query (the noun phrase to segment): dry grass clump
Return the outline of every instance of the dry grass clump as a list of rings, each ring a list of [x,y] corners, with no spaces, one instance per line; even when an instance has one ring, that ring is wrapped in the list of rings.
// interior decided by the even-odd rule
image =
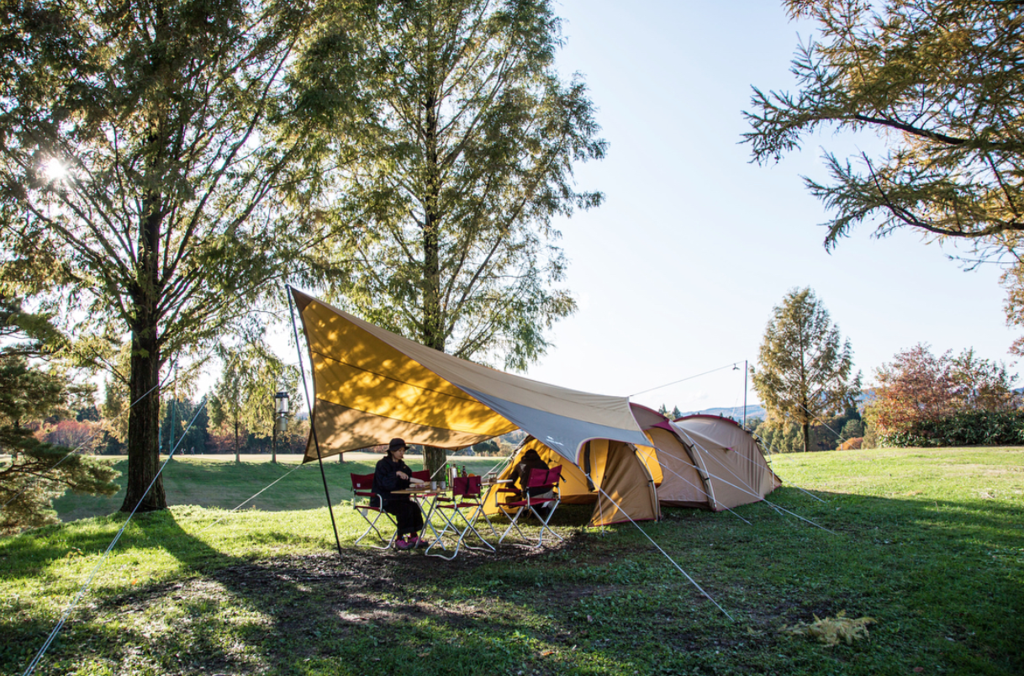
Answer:
[[[797,635],[810,636],[831,647],[837,645],[842,641],[849,645],[855,640],[868,638],[867,625],[876,622],[872,617],[863,617],[855,619],[847,618],[845,611],[839,611],[835,617],[818,618],[815,614],[815,622],[808,624],[800,623],[791,627],[785,627],[783,631]]]

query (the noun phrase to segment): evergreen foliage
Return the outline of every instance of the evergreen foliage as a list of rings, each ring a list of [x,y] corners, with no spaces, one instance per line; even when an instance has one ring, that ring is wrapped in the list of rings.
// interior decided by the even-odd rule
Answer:
[[[74,452],[82,449],[71,449],[40,442],[27,425],[49,415],[65,403],[68,392],[59,373],[32,363],[28,357],[48,355],[58,335],[46,317],[25,312],[20,301],[0,298],[0,333],[5,341],[0,347],[0,451],[11,456],[10,464],[0,468],[0,535],[9,535],[25,529],[58,522],[51,501],[70,490],[80,493],[112,495],[119,489],[112,481],[119,473],[108,466]]]
[[[120,347],[121,335],[130,334],[130,364],[124,376],[129,400],[127,439],[129,464],[124,510],[135,508],[159,467],[157,440],[160,411],[160,371],[169,358],[199,354],[232,323],[258,309],[267,296],[266,285],[284,275],[286,264],[323,236],[313,222],[294,229],[300,176],[291,169],[310,136],[305,119],[283,119],[295,106],[284,78],[299,40],[314,19],[313,5],[300,1],[121,2],[82,0],[54,3],[30,0],[5,4],[0,65],[0,206],[8,226],[0,230],[0,244],[9,255],[0,269],[1,288],[19,295],[43,294],[74,327],[81,355],[98,365],[109,365]],[[162,482],[157,480],[139,508],[144,511],[166,507]]]
[[[1024,6],[1019,2],[972,2],[965,0],[896,0],[881,5],[863,0],[785,0],[790,17],[813,21],[819,36],[800,46],[791,66],[800,90],[796,93],[753,90],[753,112],[745,113],[753,129],[743,136],[757,162],[768,163],[801,146],[803,139],[825,125],[838,130],[873,131],[886,141],[887,151],[873,158],[862,152],[858,167],[826,151],[824,158],[832,178],[826,185],[805,178],[808,189],[836,214],[827,224],[826,246],[832,247],[858,223],[875,218],[879,236],[904,227],[930,238],[952,238],[973,243],[977,247],[1014,248],[1024,227],[1024,118],[1021,114],[1024,86],[1018,46],[1024,42]]]
[[[758,368],[752,370],[753,384],[767,412],[766,430],[782,429],[784,442],[780,439],[781,444],[788,447],[791,443],[792,434],[786,423],[800,426],[804,452],[813,449],[811,428],[853,405],[854,399],[860,390],[860,374],[853,375],[852,349],[849,340],[842,343],[838,327],[832,323],[829,313],[809,288],[791,290],[774,310],[767,327],[759,353]]]

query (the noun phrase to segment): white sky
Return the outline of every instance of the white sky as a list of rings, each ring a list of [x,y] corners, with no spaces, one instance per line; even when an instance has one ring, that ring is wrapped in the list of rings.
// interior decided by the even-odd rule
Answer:
[[[863,226],[829,255],[822,247],[826,211],[803,187],[800,175],[824,178],[820,148],[848,151],[880,147],[875,137],[838,138],[827,132],[772,168],[749,164],[749,147],[738,143],[747,126],[740,111],[750,108],[751,84],[764,90],[793,88],[788,66],[800,36],[806,39],[812,27],[791,24],[778,3],[748,0],[731,2],[566,0],[557,8],[567,42],[558,59],[561,71],[583,73],[610,148],[606,160],[577,167],[578,188],[605,192],[605,205],[560,222],[563,247],[571,263],[566,284],[578,297],[579,312],[558,324],[551,335],[556,347],[526,374],[533,378],[597,393],[627,395],[746,359],[753,363],[772,308],[794,287],[812,286],[854,348],[856,366],[870,383],[875,368],[902,349],[924,341],[937,352],[975,347],[980,357],[1012,362],[1007,350],[1015,335],[1005,325],[996,265],[967,273],[936,245],[926,246],[910,232],[876,241]],[[743,372],[726,369],[633,399],[654,408],[661,402],[684,410],[743,405]]]

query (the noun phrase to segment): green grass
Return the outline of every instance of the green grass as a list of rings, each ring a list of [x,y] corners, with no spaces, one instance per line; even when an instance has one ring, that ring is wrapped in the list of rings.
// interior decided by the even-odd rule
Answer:
[[[879,450],[775,456],[774,467],[787,484],[769,500],[833,531],[826,532],[758,503],[735,510],[751,525],[730,514],[668,508],[664,521],[641,525],[734,618],[731,622],[709,602],[630,524],[599,530],[584,529],[590,509],[562,507],[554,519],[567,542],[538,553],[503,546],[496,555],[472,552],[449,563],[414,552],[380,552],[351,546],[362,521],[346,506],[348,474],[371,464],[325,462],[344,549],[337,553],[316,465],[299,469],[255,500],[257,509],[225,512],[292,468],[261,463],[214,462],[191,458],[171,463],[165,484],[170,501],[205,505],[177,505],[167,512],[135,516],[36,674],[391,674],[964,674],[1018,675],[1024,667],[1024,449],[997,449]],[[98,516],[0,541],[0,675],[23,671],[124,520],[123,515]],[[830,648],[788,629],[842,612],[875,618],[867,639]],[[69,496],[59,506],[66,513],[90,514],[121,503]],[[792,486],[812,490],[822,503]]]

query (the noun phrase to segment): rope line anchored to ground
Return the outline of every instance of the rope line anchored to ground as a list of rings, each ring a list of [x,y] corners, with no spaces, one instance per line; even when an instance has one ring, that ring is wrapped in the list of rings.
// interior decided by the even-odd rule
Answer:
[[[43,645],[23,673],[23,676],[30,676],[38,665],[60,632],[72,612],[88,590],[100,569],[126,529],[141,504],[181,444],[185,437],[184,433],[159,469],[132,511],[110,543],[73,600],[66,608],[56,625],[47,638]],[[191,429],[200,412],[204,410],[206,402],[205,396],[198,405],[194,415],[185,430],[185,434]]]

